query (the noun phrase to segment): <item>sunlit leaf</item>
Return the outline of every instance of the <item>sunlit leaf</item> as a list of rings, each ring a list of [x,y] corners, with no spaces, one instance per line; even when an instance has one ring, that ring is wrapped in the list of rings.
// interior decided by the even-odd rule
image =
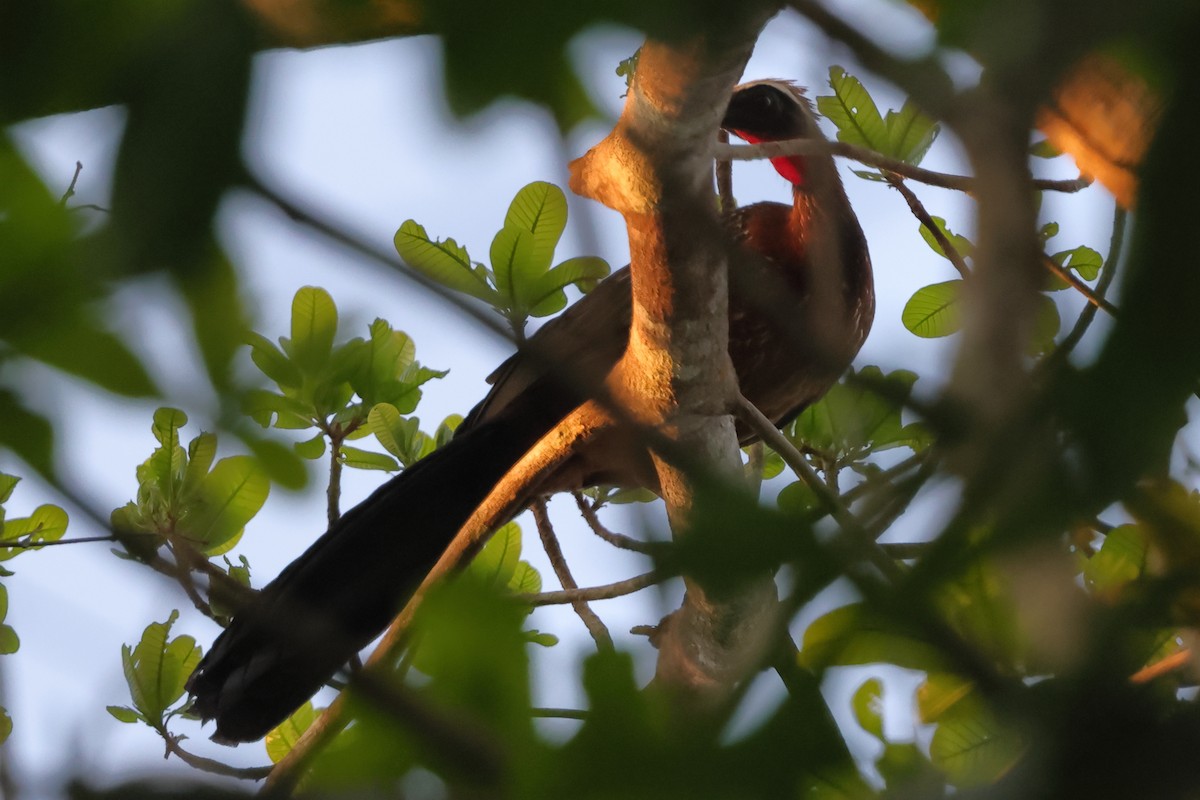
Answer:
[[[401,225],[394,238],[394,244],[401,258],[412,268],[449,288],[493,304],[497,302],[498,296],[488,283],[485,273],[476,269],[467,252],[452,239],[448,239],[443,242],[431,239],[426,233],[424,227],[409,219]]]
[[[887,129],[875,103],[863,85],[839,66],[831,66],[829,72],[829,84],[834,92],[833,96],[819,96],[816,100],[818,110],[838,128],[837,137],[839,141],[878,150],[887,146]]]
[[[149,721],[154,722],[162,719],[165,713],[184,693],[186,680],[199,662],[201,650],[192,637],[186,635],[168,639],[171,628],[178,617],[178,611],[173,611],[166,622],[147,625],[138,644],[132,650],[127,644],[122,647],[124,671],[136,709]]]
[[[268,756],[273,763],[279,763],[292,749],[300,738],[316,719],[317,711],[309,700],[275,728],[268,733],[265,738],[265,745]]]
[[[188,538],[207,554],[219,554],[219,548],[241,532],[246,523],[256,515],[266,501],[270,487],[269,480],[253,458],[246,456],[234,456],[220,460],[201,483],[202,503],[187,519],[185,523]]]
[[[265,337],[255,332],[247,334],[251,350],[251,359],[265,375],[281,387],[299,387],[302,379],[299,369],[275,344]]]
[[[510,205],[504,221],[504,227],[527,231],[530,235],[530,243],[522,277],[535,277],[546,272],[550,267],[554,252],[565,228],[569,210],[561,188],[547,182],[537,181],[524,186],[516,195]],[[491,264],[497,275],[497,282],[502,285],[495,260]]]
[[[973,691],[974,683],[953,673],[941,672],[930,672],[923,683],[918,687],[916,695],[918,718],[924,724],[931,724],[937,721],[944,712]]]

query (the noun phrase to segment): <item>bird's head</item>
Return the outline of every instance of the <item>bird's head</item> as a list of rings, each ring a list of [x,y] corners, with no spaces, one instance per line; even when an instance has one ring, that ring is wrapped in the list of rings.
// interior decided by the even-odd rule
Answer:
[[[815,118],[803,89],[790,82],[778,80],[762,80],[739,85],[734,91],[720,127],[751,144],[786,140],[811,136],[818,133]],[[800,186],[805,183],[806,159],[802,156],[772,158],[772,164],[781,175],[795,185]]]

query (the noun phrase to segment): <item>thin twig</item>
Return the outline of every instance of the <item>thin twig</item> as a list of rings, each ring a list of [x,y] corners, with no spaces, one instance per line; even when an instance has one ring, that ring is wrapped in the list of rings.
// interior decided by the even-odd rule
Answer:
[[[575,490],[572,494],[580,511],[582,516],[589,527],[598,537],[617,548],[645,554],[653,552],[656,548],[650,543],[641,541],[629,536],[613,532],[603,525],[598,516],[595,507],[590,504],[582,493]]]
[[[190,767],[212,774],[241,779],[258,781],[266,777],[272,770],[274,766],[248,767],[237,767],[212,759],[194,754],[184,750],[180,743],[184,737],[171,734],[165,731],[160,731],[166,745],[166,752],[164,758],[174,755]]]
[[[599,586],[531,594],[517,595],[518,599],[535,606],[559,605],[584,601],[611,599],[631,594],[661,582],[671,576],[660,570],[655,570],[625,580]]]
[[[74,173],[69,185],[65,192],[60,199],[59,204],[64,207],[70,198],[74,196],[78,179],[83,167],[82,162],[76,161]]]
[[[915,166],[864,147],[844,142],[807,139],[796,139],[776,142],[764,142],[751,145],[718,145],[717,158],[729,160],[756,160],[799,155],[831,155],[843,157],[928,185],[971,193],[977,188],[977,179],[971,176],[942,173]],[[1060,180],[1033,178],[1030,183],[1033,189],[1066,193],[1075,193],[1091,185],[1091,179],[1082,176],[1075,179]]]
[[[1109,287],[1114,279],[1123,245],[1128,216],[1126,210],[1118,204],[1115,204],[1108,256],[1095,289],[1096,296],[1102,298],[1106,296]],[[1096,314],[1096,305],[1090,304],[1084,308],[1072,329],[1056,349],[1054,358],[1065,359],[1077,345],[1091,324]]]
[[[962,255],[950,241],[941,228],[934,220],[915,193],[905,185],[904,180],[897,175],[885,173],[885,177],[890,185],[899,192],[906,201],[910,209],[919,222],[931,235],[938,244],[944,254],[964,279],[969,278],[969,270]]]
[[[1102,309],[1115,318],[1118,314],[1118,309],[1094,291],[1069,270],[1060,265],[1047,255],[1043,253],[1042,262],[1046,269],[1057,277],[1071,285],[1086,298],[1090,306]]]
[[[340,518],[341,477],[342,473],[341,450],[342,441],[340,437],[330,435],[330,464],[329,483],[327,487],[327,521],[330,528],[334,526]]]
[[[903,577],[903,573],[894,561],[883,552],[837,495],[830,490],[796,448],[753,403],[739,394],[737,400],[739,415],[768,445],[774,449],[814,493],[849,538],[851,545],[862,553],[890,581],[897,582]]]
[[[912,560],[918,558],[932,546],[935,542],[897,543],[885,542],[887,543],[880,543],[880,547],[891,557],[898,560]]]
[[[588,712],[584,710],[561,708],[543,708],[535,707],[531,709],[531,715],[536,718],[555,718],[579,720],[586,720],[588,717]]]
[[[545,499],[540,497],[532,503],[530,508],[545,551],[553,569],[564,590],[578,590],[578,585],[571,573],[549,517]],[[601,651],[612,651],[614,647],[610,633],[603,622],[584,600],[575,600],[570,603]]]
[[[119,540],[114,534],[63,539],[49,541],[30,541],[22,539],[0,540],[0,548],[23,549],[30,549],[61,545],[101,542],[118,542]],[[158,534],[141,533],[136,535],[155,536]]]

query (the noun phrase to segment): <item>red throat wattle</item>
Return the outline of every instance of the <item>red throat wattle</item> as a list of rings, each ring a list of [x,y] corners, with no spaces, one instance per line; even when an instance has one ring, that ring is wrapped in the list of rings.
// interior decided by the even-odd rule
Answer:
[[[805,173],[806,165],[803,156],[793,156],[791,157],[779,157],[771,159],[771,163],[780,175],[795,186],[803,186],[805,182]],[[734,130],[734,134],[750,144],[756,144],[773,140],[758,136],[744,131]]]

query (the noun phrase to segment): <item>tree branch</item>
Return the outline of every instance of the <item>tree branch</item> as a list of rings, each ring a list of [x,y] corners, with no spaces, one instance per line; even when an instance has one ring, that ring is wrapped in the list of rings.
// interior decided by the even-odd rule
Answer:
[[[655,570],[625,580],[599,586],[584,588],[575,587],[558,591],[518,595],[518,598],[535,606],[572,604],[595,600],[611,599],[631,594],[666,580],[672,575],[659,570]]]
[[[972,193],[978,190],[978,179],[974,177],[933,171],[887,156],[865,147],[844,142],[809,139],[796,139],[786,141],[757,143],[752,145],[719,145],[716,154],[717,159],[745,161],[767,159],[785,156],[828,154],[843,157],[922,183],[936,187]],[[1036,178],[1029,180],[1032,189],[1067,193],[1075,193],[1090,186],[1093,182],[1089,177],[1082,177],[1063,180]]]
[[[558,579],[565,592],[578,592],[578,585],[570,571],[549,518],[545,500],[539,497],[530,506],[545,552]],[[596,643],[598,649],[610,651],[614,649],[610,633],[603,622],[587,604],[587,598],[577,596],[563,602],[569,602]],[[544,595],[522,595],[534,605],[543,605],[532,598],[539,598]]]

